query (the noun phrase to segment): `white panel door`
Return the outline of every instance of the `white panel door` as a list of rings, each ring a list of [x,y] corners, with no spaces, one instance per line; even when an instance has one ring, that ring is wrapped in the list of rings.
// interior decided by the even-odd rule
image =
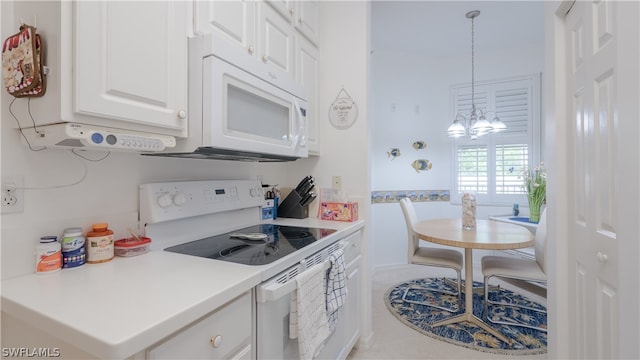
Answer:
[[[260,60],[276,69],[283,72],[291,79],[295,79],[294,60],[294,44],[295,32],[293,27],[290,22],[278,13],[275,9],[263,1],[258,4],[259,10],[259,39],[258,53]]]
[[[306,93],[308,105],[307,114],[308,132],[307,136],[309,153],[315,155],[319,155],[319,130],[318,95],[317,86],[318,88],[319,60],[319,49],[306,39],[299,36],[296,43],[297,67],[296,81],[302,85]]]
[[[637,139],[629,141],[625,130],[634,129],[637,138],[637,84],[633,93],[628,93],[629,75],[620,70],[630,62],[638,64],[638,40],[633,43],[620,43],[620,31],[626,31],[623,23],[617,21],[623,12],[634,9],[637,22],[637,4],[626,10],[624,2],[610,1],[576,1],[566,18],[566,69],[570,104],[567,124],[570,136],[567,143],[568,163],[574,166],[567,169],[569,210],[570,273],[570,304],[576,304],[569,309],[572,331],[573,357],[578,358],[616,359],[620,357],[621,339],[627,336],[624,317],[637,312],[634,308],[624,309],[620,304],[628,301],[629,297],[634,297],[637,309],[637,281],[626,283],[623,271],[632,271],[634,267],[622,268],[626,252],[636,248],[638,220],[637,215],[637,197],[638,171],[632,172],[633,178],[620,178],[628,166],[637,167],[639,152]],[[620,110],[635,102],[635,114]],[[637,279],[638,272],[626,275],[627,279]],[[636,341],[637,348],[637,325],[634,325]]]
[[[294,15],[296,28],[314,44],[318,45],[319,27],[319,11],[317,1],[305,0],[296,2],[296,11]]]
[[[270,5],[284,17],[284,18],[289,19],[293,16],[294,12],[294,1],[290,0],[265,0]]]
[[[74,16],[74,112],[170,129],[185,129],[187,113],[187,54],[186,3],[179,1],[144,1],[140,2],[118,1],[80,1],[75,3]]]
[[[245,49],[252,56],[255,52],[256,43],[255,28],[255,9],[256,3],[253,1],[194,1],[194,13],[196,33],[203,34],[208,34],[214,31],[219,33],[232,42]]]

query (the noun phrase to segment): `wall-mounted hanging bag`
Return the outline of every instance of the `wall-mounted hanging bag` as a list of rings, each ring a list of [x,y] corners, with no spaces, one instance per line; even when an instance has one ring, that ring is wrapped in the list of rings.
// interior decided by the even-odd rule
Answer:
[[[9,37],[4,41],[2,51],[3,75],[3,83],[7,92],[16,97],[38,97],[44,95],[46,88],[46,79],[43,69],[43,56],[44,52],[43,43],[36,31],[34,27],[27,25],[22,25],[18,33]]]

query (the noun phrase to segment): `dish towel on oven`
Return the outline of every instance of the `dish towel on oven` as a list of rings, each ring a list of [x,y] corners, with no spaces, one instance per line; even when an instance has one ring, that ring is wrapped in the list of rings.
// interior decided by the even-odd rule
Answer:
[[[326,287],[326,306],[330,332],[334,331],[339,315],[339,310],[345,303],[347,294],[345,262],[343,250],[339,249],[331,254],[328,259],[331,263],[331,266],[328,272]]]
[[[325,275],[323,264],[317,264],[297,275],[295,278],[297,285],[296,291],[292,294],[290,314],[290,337],[295,337],[296,333],[298,339],[300,359],[313,359],[318,353],[323,346],[326,339],[330,334],[328,324],[326,309],[326,303],[324,291]]]

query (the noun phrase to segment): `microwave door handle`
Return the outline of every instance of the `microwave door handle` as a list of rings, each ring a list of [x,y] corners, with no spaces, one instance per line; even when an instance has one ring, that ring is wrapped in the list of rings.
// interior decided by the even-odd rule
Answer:
[[[298,129],[295,134],[292,138],[296,150],[301,146],[306,145],[306,135],[304,132],[306,120],[306,116],[303,115],[298,99],[294,99],[294,105],[296,112],[296,124]]]

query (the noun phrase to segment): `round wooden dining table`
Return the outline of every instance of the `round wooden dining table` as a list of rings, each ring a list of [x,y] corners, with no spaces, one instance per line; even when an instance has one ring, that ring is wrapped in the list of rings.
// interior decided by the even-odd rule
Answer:
[[[414,226],[414,231],[419,238],[426,241],[442,245],[465,248],[465,312],[460,315],[434,323],[433,327],[466,321],[482,328],[493,335],[510,344],[512,342],[473,314],[473,260],[472,249],[501,250],[522,248],[534,246],[535,237],[523,226],[508,223],[486,220],[476,220],[476,228],[468,230],[462,229],[462,219],[450,219],[436,219],[419,221]]]

